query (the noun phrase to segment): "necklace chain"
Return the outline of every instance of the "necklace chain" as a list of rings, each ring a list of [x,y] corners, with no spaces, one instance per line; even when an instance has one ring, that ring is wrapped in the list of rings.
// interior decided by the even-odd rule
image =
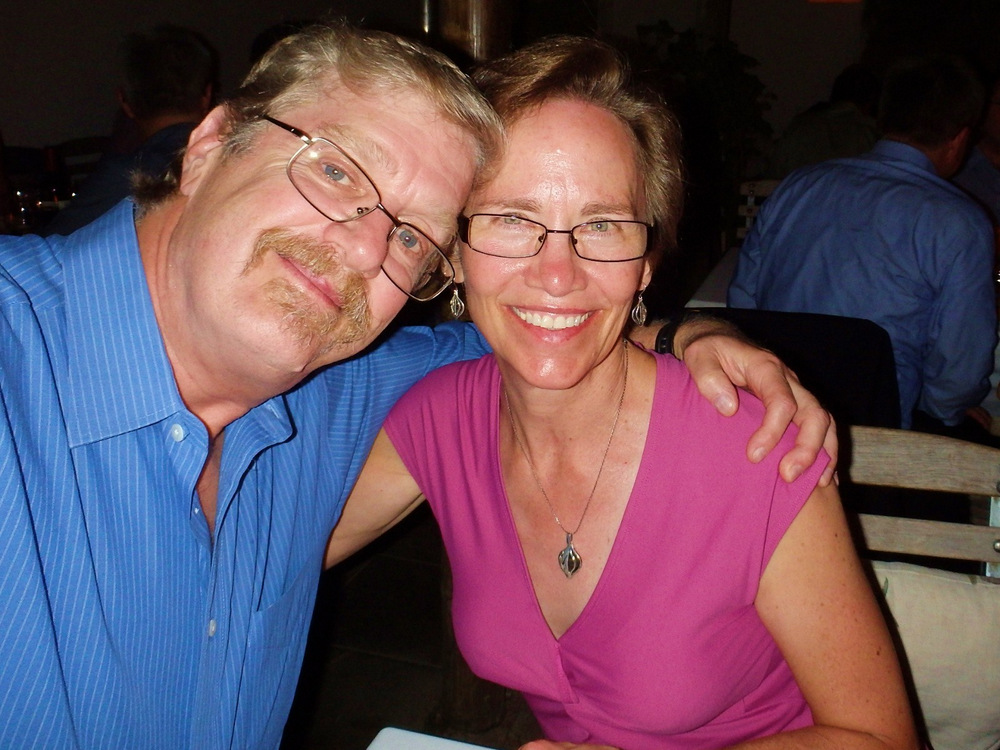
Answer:
[[[582,565],[582,559],[573,544],[573,537],[581,527],[597,488],[613,439],[621,413],[627,388],[629,364],[628,347],[627,339],[623,339],[624,375],[622,390],[618,402],[612,426],[593,485],[575,529],[571,532],[567,530],[561,521],[539,477],[517,430],[509,397],[504,385],[503,392],[506,403],[514,440],[527,463],[531,476],[545,500],[556,523],[566,536],[566,546],[558,555],[559,565],[567,578],[571,578]]]

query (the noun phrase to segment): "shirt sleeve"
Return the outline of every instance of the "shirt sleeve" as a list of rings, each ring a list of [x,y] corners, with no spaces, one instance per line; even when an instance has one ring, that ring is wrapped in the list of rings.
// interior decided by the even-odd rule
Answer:
[[[740,248],[735,270],[727,292],[727,303],[729,307],[751,309],[758,309],[757,291],[761,260],[761,251],[762,247],[761,238],[762,228],[766,220],[765,212],[766,200]]]
[[[938,238],[933,262],[941,265],[935,278],[942,278],[928,324],[928,348],[924,361],[920,409],[948,424],[958,424],[966,409],[979,403],[989,390],[989,375],[992,370],[997,334],[996,308],[992,277],[994,251],[993,234],[985,215],[976,214],[967,221],[936,222],[937,227],[952,227],[952,231]]]

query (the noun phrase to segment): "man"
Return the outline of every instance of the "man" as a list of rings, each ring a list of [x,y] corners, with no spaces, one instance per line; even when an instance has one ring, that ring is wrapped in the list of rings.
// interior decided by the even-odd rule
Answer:
[[[129,201],[68,238],[23,238],[0,241],[0,612],[0,746],[55,748],[277,748],[295,688],[325,545],[348,492],[390,405],[409,385],[438,364],[484,353],[482,340],[470,325],[404,330],[360,357],[410,296],[426,299],[445,290],[452,272],[445,254],[475,173],[495,152],[500,135],[496,117],[465,76],[443,57],[389,35],[336,27],[310,29],[279,44],[256,66],[232,102],[213,110],[193,131],[177,175],[142,189],[135,218]],[[736,359],[732,375],[778,405],[748,450],[767,450],[778,438],[794,408],[775,358],[695,327],[677,333],[707,394],[732,411],[733,385],[721,382],[718,361]],[[804,396],[803,444],[785,458],[789,478],[816,453],[829,423]]]
[[[1000,243],[1000,79],[995,79],[990,89],[984,117],[979,129],[978,137],[970,152],[966,162],[953,178],[953,182],[963,189],[986,209],[993,223],[995,236]],[[985,428],[993,432],[1000,423],[1000,395],[997,390],[1000,385],[1000,347],[994,351],[994,365],[990,380],[990,390],[978,409],[969,413],[982,423]],[[995,268],[1000,270],[1000,256],[998,256]]]
[[[136,172],[160,177],[186,143],[191,130],[211,110],[217,77],[217,54],[199,34],[183,27],[163,25],[148,31],[130,34],[121,49],[123,82],[116,92],[123,118],[129,125],[130,136],[136,142],[124,151],[106,154],[77,191],[71,202],[45,227],[44,234],[68,234],[94,220],[130,194],[132,175]]]
[[[881,103],[880,126],[886,137],[862,157],[830,161],[793,172],[765,202],[743,246],[727,298],[732,307],[821,313],[870,319],[885,328],[893,342],[903,427],[912,426],[916,410],[918,419],[953,427],[965,420],[965,411],[979,403],[986,391],[996,327],[991,274],[993,252],[992,231],[983,211],[947,180],[963,162],[971,129],[977,121],[982,107],[982,89],[968,68],[951,59],[937,58],[904,64],[887,77]]]

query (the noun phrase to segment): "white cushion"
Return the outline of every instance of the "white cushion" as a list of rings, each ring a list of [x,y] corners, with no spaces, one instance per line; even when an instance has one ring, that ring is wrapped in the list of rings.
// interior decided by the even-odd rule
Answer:
[[[897,562],[873,562],[875,575],[898,631],[916,690],[922,713],[934,750],[997,750],[1000,746],[1000,581],[979,576],[961,574]]]

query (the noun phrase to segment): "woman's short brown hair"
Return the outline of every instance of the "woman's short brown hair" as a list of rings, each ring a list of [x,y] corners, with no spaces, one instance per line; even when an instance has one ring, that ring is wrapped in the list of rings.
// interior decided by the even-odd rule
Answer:
[[[635,83],[625,58],[610,45],[595,39],[571,36],[557,36],[544,39],[481,66],[474,74],[474,79],[508,128],[527,113],[552,99],[574,99],[590,103],[614,114],[627,128],[633,140],[651,220],[654,224],[651,247],[655,254],[676,247],[677,227],[683,208],[683,181],[680,128],[675,118],[659,96]],[[490,179],[487,171],[482,181]]]

